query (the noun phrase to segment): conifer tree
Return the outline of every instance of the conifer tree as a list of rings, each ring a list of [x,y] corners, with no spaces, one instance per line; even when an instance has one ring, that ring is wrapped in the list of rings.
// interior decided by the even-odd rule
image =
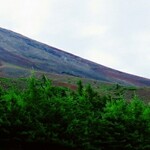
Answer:
[[[83,85],[81,80],[80,80],[77,82],[78,88],[77,90],[79,95],[82,96],[83,94]]]

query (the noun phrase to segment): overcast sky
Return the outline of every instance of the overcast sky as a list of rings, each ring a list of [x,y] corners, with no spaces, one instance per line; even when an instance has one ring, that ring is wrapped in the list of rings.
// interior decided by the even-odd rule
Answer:
[[[145,77],[150,78],[150,0],[0,0],[0,26],[20,33],[29,37],[48,44],[82,57],[112,68],[129,73]]]

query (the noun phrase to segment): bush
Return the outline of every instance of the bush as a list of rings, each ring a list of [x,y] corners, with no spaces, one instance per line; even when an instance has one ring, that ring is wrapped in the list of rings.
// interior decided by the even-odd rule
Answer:
[[[50,80],[43,76],[43,78],[39,79],[32,77],[28,79],[28,88],[19,93],[17,87],[6,91],[5,89],[1,88],[0,93],[0,142],[5,140],[10,141],[14,141],[30,143],[41,143],[50,145],[57,144],[63,147],[63,146],[71,148],[92,150],[103,149],[125,149],[146,150],[150,149],[150,106],[145,104],[135,96],[130,102],[127,102],[121,95],[119,99],[113,100],[109,94],[102,97],[89,85],[83,87],[81,80],[78,84],[78,89],[76,93],[67,88],[53,86]]]

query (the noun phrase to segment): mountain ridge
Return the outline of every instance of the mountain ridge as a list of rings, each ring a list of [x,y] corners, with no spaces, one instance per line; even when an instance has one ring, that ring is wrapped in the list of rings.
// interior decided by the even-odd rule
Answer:
[[[37,71],[42,71],[48,73],[48,72],[52,73],[63,74],[85,78],[87,78],[104,81],[106,82],[122,84],[126,85],[145,86],[150,86],[150,79],[145,78],[134,75],[113,69],[88,60],[69,53],[54,47],[48,45],[29,38],[20,34],[13,32],[13,31],[0,28],[0,54],[1,52],[0,58],[1,66],[6,63],[15,65],[23,68],[24,69],[32,70],[33,69]],[[7,74],[7,73],[10,69],[11,68],[3,67],[5,68],[0,67],[0,72],[4,73],[2,74]],[[15,72],[19,71],[14,69],[13,72],[15,77]]]

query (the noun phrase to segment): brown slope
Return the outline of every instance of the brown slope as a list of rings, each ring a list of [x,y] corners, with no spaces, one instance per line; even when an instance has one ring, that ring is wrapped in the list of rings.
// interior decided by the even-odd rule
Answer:
[[[47,45],[36,41],[16,33],[5,29],[0,28],[0,60],[1,60],[10,64],[31,70],[33,68],[38,71],[48,72],[60,74],[66,74],[85,78],[89,78],[103,81],[113,83],[118,83],[126,85],[146,86],[150,86],[150,80],[145,78],[143,78],[125,73],[106,67],[79,57],[68,53],[53,47]],[[15,76],[15,72],[19,71],[15,68],[11,68],[13,73],[13,76]],[[10,67],[9,67],[5,69],[5,74],[10,71]],[[22,75],[26,72],[25,71],[18,73]]]
[[[35,64],[29,60],[19,55],[15,54],[12,53],[6,50],[1,47],[0,48],[0,52],[1,56],[0,54],[0,60],[5,62],[20,66],[27,67],[28,68],[29,66],[33,67],[31,66],[35,67]]]
[[[2,71],[3,67],[4,67],[2,63],[2,61],[0,61],[0,77],[4,76],[4,75]]]

